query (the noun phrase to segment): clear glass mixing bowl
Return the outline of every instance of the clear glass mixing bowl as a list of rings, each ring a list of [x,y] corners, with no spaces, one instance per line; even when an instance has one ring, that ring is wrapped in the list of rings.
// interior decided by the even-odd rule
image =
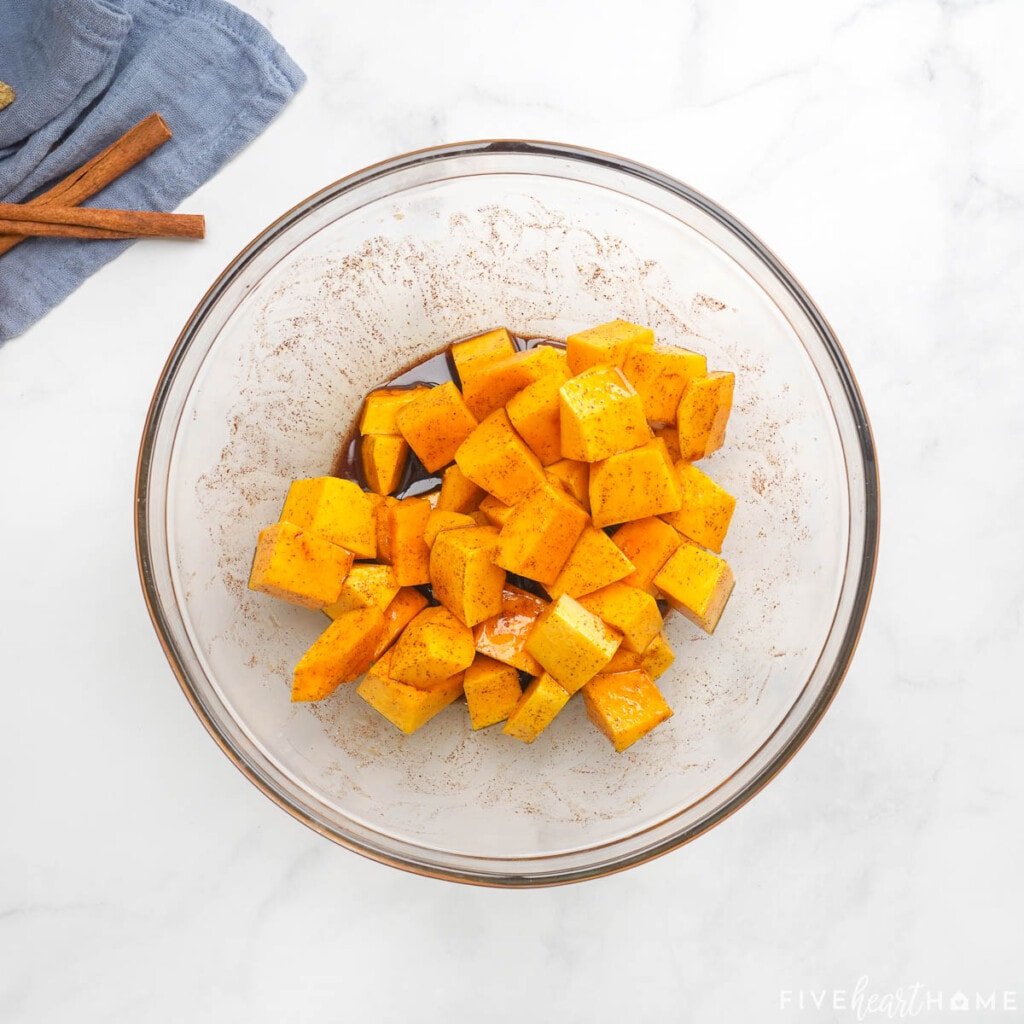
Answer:
[[[853,375],[830,328],[801,287],[757,238],[709,199],[671,178],[618,157],[557,144],[485,141],[419,151],[366,169],[325,188],[270,225],[222,273],[185,325],[157,386],[142,440],[137,481],[137,544],[141,577],[153,622],[186,697],[221,748],[266,795],[317,832],[360,853],[402,868],[448,879],[510,886],[546,884],[593,877],[647,860],[693,839],[747,801],[786,763],[824,713],[850,663],[868,603],[877,549],[878,485],[871,431]],[[713,638],[674,615],[666,627],[678,661],[660,683],[676,716],[622,756],[586,721],[580,701],[573,701],[537,742],[528,747],[489,730],[474,734],[458,704],[411,738],[399,734],[345,686],[319,706],[289,703],[289,669],[325,624],[322,617],[246,591],[256,531],[276,519],[290,479],[327,472],[367,390],[452,340],[503,323],[518,333],[557,336],[618,316],[653,326],[659,337],[707,352],[711,366],[737,372],[737,393],[726,446],[705,464],[739,502],[725,551],[739,582]]]

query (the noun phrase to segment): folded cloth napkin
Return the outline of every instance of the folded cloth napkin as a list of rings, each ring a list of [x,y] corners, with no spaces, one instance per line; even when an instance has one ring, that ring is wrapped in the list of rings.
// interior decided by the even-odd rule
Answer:
[[[175,137],[85,205],[171,211],[262,131],[303,84],[303,73],[261,24],[222,0],[0,0],[0,79],[13,86],[18,99],[0,112],[0,200],[16,203],[32,197],[76,169],[151,112],[161,113]],[[0,257],[0,342],[19,334],[132,242],[30,239]]]

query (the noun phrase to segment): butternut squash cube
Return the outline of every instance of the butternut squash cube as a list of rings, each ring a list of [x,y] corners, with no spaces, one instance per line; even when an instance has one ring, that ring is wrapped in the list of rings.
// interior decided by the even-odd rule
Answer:
[[[604,588],[580,598],[580,604],[622,634],[622,646],[641,654],[660,632],[663,622],[655,598],[644,591],[621,583],[613,583]]]
[[[641,655],[641,666],[653,680],[657,680],[675,662],[675,654],[662,633],[659,633]]]
[[[332,477],[295,480],[290,486],[280,519],[313,533],[354,553],[357,558],[376,558],[376,544],[373,500],[353,481]]]
[[[546,479],[539,461],[514,430],[504,409],[500,409],[485,418],[458,449],[455,456],[457,464],[465,476],[499,500],[508,505],[515,505]]]
[[[380,562],[390,563],[390,535],[391,509],[399,500],[391,496],[379,496],[374,494],[373,497],[379,499],[373,504],[375,531],[375,537],[377,553],[376,557]]]
[[[517,704],[510,714],[503,729],[503,733],[530,744],[546,729],[569,700],[570,694],[553,678],[546,672],[530,681]]]
[[[291,699],[297,702],[320,700],[328,696],[342,683],[352,681],[365,672],[370,665],[378,642],[383,632],[384,616],[381,608],[371,607],[347,612],[335,619],[307,651],[295,667]]]
[[[715,629],[734,586],[734,578],[728,563],[718,556],[684,540],[655,578],[655,584],[672,606],[709,634]]]
[[[489,526],[494,525],[490,520],[485,513],[477,509],[469,514],[475,525],[480,526]]]
[[[670,461],[663,441],[655,437],[642,447],[614,455],[592,465],[590,476],[591,515],[595,526],[602,527],[676,511],[682,506],[682,494],[677,474]]]
[[[495,559],[498,565],[512,572],[546,584],[554,583],[587,524],[588,518],[583,509],[561,489],[544,483],[513,508],[500,532]]]
[[[351,552],[289,522],[279,522],[260,531],[248,586],[251,589],[305,608],[320,609],[336,600],[353,563],[353,556]]]
[[[420,386],[410,388],[385,388],[376,390],[368,394],[364,402],[359,424],[360,435],[396,435],[400,433],[397,423],[398,412],[428,388]]]
[[[570,693],[574,693],[606,666],[618,648],[622,639],[621,635],[568,595],[562,595],[541,614],[527,640],[526,649],[558,683]]]
[[[545,467],[545,474],[549,482],[556,483],[560,486],[569,494],[589,513],[590,509],[589,492],[589,463],[570,459],[561,459]]]
[[[612,743],[616,751],[622,752],[657,726],[672,716],[673,712],[648,674],[640,669],[627,672],[600,675],[584,687],[583,696],[587,713],[593,723]]]
[[[641,397],[646,417],[649,421],[674,423],[682,394],[689,381],[707,373],[707,361],[704,355],[681,348],[656,345],[650,348],[635,347],[629,352],[622,366],[623,372]]]
[[[422,392],[397,413],[398,428],[427,470],[432,473],[451,462],[459,446],[476,428],[477,422],[453,382],[449,381]]]
[[[391,655],[388,651],[369,671],[357,688],[357,694],[379,713],[405,734],[412,734],[456,700],[463,693],[463,673],[458,673],[429,689],[421,689],[393,679],[389,674]]]
[[[491,495],[487,495],[480,503],[480,512],[484,514],[488,523],[500,529],[507,520],[512,511],[512,506],[507,505]]]
[[[429,607],[422,610],[408,625],[399,637],[391,653],[390,674],[393,679],[426,689],[442,684],[452,676],[465,670],[473,661],[475,650],[472,631],[444,607]]]
[[[438,535],[433,547],[430,560],[431,582],[435,597],[466,626],[472,627],[500,613],[502,606],[502,594],[506,575],[504,569],[495,564],[495,553],[498,541],[498,531],[492,526],[474,527],[445,531]]]
[[[279,522],[260,530],[249,578],[249,589],[306,608],[321,608],[336,600],[352,563],[352,553],[290,522]]]
[[[360,444],[363,473],[368,485],[372,491],[379,495],[390,495],[398,488],[406,466],[409,450],[409,445],[402,436],[392,435],[368,434],[362,438]]]
[[[690,381],[684,390],[677,411],[677,422],[680,458],[687,462],[698,461],[723,446],[728,419],[732,406],[734,386],[734,373],[716,371]]]
[[[468,479],[456,464],[452,464],[444,472],[440,492],[436,506],[437,509],[462,513],[469,513],[477,509],[485,493],[483,489]]]
[[[620,320],[615,320],[568,336],[566,344],[569,368],[573,374],[578,374],[595,365],[621,365],[630,351],[635,347],[648,348],[654,344],[654,332],[648,328]]]
[[[430,550],[426,543],[424,536],[431,509],[430,502],[426,498],[414,497],[395,501],[387,501],[382,507],[381,515],[386,519],[384,529],[386,541],[381,559],[391,565],[398,585],[403,587],[421,585],[429,582],[429,564]]]
[[[471,516],[461,513],[442,510],[434,508],[429,514],[424,531],[424,539],[428,547],[432,548],[438,534],[447,530],[474,527],[478,524]]]
[[[477,730],[486,728],[505,720],[518,704],[522,694],[518,671],[514,668],[478,654],[472,665],[465,671],[464,688],[472,729]]]
[[[541,598],[515,586],[505,585],[502,595],[502,608],[500,613],[478,625],[474,631],[475,646],[478,652],[532,675],[537,675],[542,671],[541,666],[525,648],[526,642],[537,620],[549,603]]]
[[[506,404],[506,410],[513,426],[545,467],[561,459],[560,407],[559,391],[566,378],[565,373],[554,373],[543,377],[512,396]]]
[[[487,367],[501,359],[515,354],[516,350],[511,336],[506,328],[498,328],[454,344],[450,348],[464,398],[471,410],[476,404],[476,396],[481,375]]]
[[[643,445],[651,438],[640,397],[618,368],[601,366],[593,368],[566,382],[560,389],[560,419],[561,453],[565,458],[592,463]]]
[[[407,587],[399,590],[384,612],[384,628],[374,654],[374,658],[379,658],[392,644],[417,614],[428,605],[428,600],[418,589]]]
[[[674,464],[679,462],[681,457],[680,453],[678,429],[674,422],[658,428],[654,432],[654,436],[662,439],[665,443],[670,459]]]
[[[679,462],[676,467],[682,490],[683,503],[679,511],[664,514],[663,519],[686,538],[720,554],[736,505],[737,500],[693,464]]]
[[[635,670],[643,668],[642,655],[634,651],[629,650],[621,645],[611,660],[600,674],[605,675]]]
[[[541,345],[534,348],[510,355],[486,365],[474,379],[472,387],[466,395],[467,405],[476,417],[481,420],[502,407],[518,392],[546,376],[559,373],[566,379],[568,374],[564,353],[549,346]]]
[[[323,609],[331,619],[337,619],[340,615],[359,608],[376,607],[382,610],[388,606],[398,593],[400,588],[392,568],[388,565],[370,564],[359,564],[351,569],[343,583],[337,600]]]
[[[552,597],[556,598],[565,593],[578,598],[625,578],[634,571],[633,564],[602,530],[588,526],[581,535],[558,577],[548,590]]]
[[[682,538],[668,523],[657,517],[647,517],[626,523],[615,531],[611,538],[615,544],[633,564],[635,570],[623,579],[626,584],[644,590],[655,597],[658,593],[654,585],[654,578],[682,542]]]

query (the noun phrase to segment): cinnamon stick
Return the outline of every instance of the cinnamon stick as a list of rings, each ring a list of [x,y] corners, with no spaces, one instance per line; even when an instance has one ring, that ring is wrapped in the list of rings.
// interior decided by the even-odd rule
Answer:
[[[74,206],[93,196],[144,159],[172,137],[172,133],[159,114],[154,113],[145,118],[112,144],[54,186],[31,201],[27,206]],[[24,236],[0,235],[0,256],[24,240]]]
[[[143,211],[0,203],[0,234],[35,235],[55,237],[102,238],[164,237],[169,238],[203,238],[205,233],[205,220],[203,216]]]

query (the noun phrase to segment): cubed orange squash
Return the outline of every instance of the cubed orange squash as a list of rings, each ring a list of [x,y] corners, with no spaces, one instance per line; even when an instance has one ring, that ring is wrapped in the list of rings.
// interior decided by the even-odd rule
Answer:
[[[384,628],[373,657],[378,658],[386,651],[418,613],[428,605],[428,600],[424,594],[412,587],[401,588],[384,611]]]
[[[456,463],[452,464],[444,472],[436,509],[464,513],[469,513],[477,509],[485,493],[481,488],[466,477]]]
[[[679,458],[687,462],[698,461],[722,446],[733,401],[734,373],[716,371],[690,381],[684,390],[677,411],[677,423],[679,446]]]
[[[455,456],[457,464],[465,476],[502,502],[510,506],[518,503],[545,480],[543,467],[513,428],[503,407],[486,417],[458,449]]]
[[[492,526],[474,527],[446,531],[439,534],[432,549],[430,565],[432,586],[435,598],[468,627],[472,627],[500,613],[502,608],[502,596],[506,575],[505,570],[495,563],[495,554],[498,541],[498,530]]]
[[[498,360],[514,355],[516,350],[511,336],[506,328],[498,328],[451,345],[450,351],[459,379],[461,389],[468,406],[472,409],[476,402],[476,394],[480,377],[485,369]]]
[[[561,459],[560,407],[559,391],[566,378],[563,373],[548,374],[512,396],[505,406],[512,425],[545,467]]]
[[[454,383],[449,381],[424,391],[399,411],[397,418],[399,429],[427,470],[434,473],[452,461],[459,446],[476,428],[477,420],[467,407]]]
[[[519,701],[510,714],[503,729],[503,733],[526,743],[531,743],[546,729],[569,700],[570,694],[552,677],[547,673],[543,673],[531,681],[523,692]]]
[[[487,526],[494,525],[486,514],[478,509],[469,514],[476,526]]]
[[[487,495],[480,503],[480,511],[486,518],[487,522],[499,528],[503,526],[512,511],[512,506],[507,505],[491,495]]]
[[[260,532],[249,581],[249,588],[306,608],[321,609],[336,600],[353,562],[351,552],[291,523],[282,522],[266,528]]]
[[[646,417],[649,421],[674,423],[682,394],[689,381],[707,373],[707,361],[704,355],[681,348],[657,345],[651,348],[635,347],[629,352],[622,366],[623,373],[632,384],[642,399]]]
[[[359,424],[361,435],[396,435],[400,433],[397,423],[398,412],[424,391],[425,387],[418,386],[410,388],[384,388],[373,391],[365,398]]]
[[[670,461],[663,441],[655,437],[646,444],[630,451],[619,453],[592,465],[590,475],[591,514],[595,526],[607,526],[678,510],[682,503],[682,494],[677,474]]]
[[[716,627],[734,586],[733,574],[727,562],[718,556],[684,540],[655,578],[655,585],[673,607],[707,632],[712,633]]]
[[[388,606],[398,593],[400,588],[391,566],[372,563],[364,563],[353,566],[343,583],[337,600],[323,609],[332,620],[349,611],[366,607],[377,607],[383,610]]]
[[[685,537],[715,552],[720,554],[736,505],[736,499],[694,465],[680,461],[676,467],[682,490],[682,506],[677,512],[664,514],[665,521]]]
[[[569,369],[575,375],[595,365],[621,365],[630,351],[635,347],[648,348],[654,344],[654,334],[651,329],[621,320],[615,320],[568,336],[566,344]]]
[[[518,671],[514,668],[478,654],[464,675],[464,689],[472,730],[487,728],[505,720],[518,704],[522,694]]]
[[[587,513],[563,490],[544,483],[513,508],[500,533],[495,561],[509,571],[546,584],[554,583],[588,522]]]
[[[662,519],[655,517],[648,517],[625,523],[612,534],[613,542],[633,564],[634,569],[631,574],[623,578],[623,582],[657,596],[654,578],[682,542],[680,535]]]
[[[653,680],[657,679],[675,662],[675,653],[661,632],[651,642],[641,656],[641,666]]]
[[[378,495],[390,495],[399,487],[407,462],[409,446],[403,437],[396,435],[368,434],[361,439],[360,446],[363,474],[370,489]]]
[[[342,683],[352,681],[365,672],[371,663],[384,626],[384,615],[380,608],[370,607],[350,611],[336,618],[307,651],[295,667],[292,691],[292,701],[318,701],[328,696]]]
[[[390,535],[391,509],[399,500],[391,496],[379,496],[374,494],[373,497],[377,499],[373,506],[377,559],[382,562],[390,563]]]
[[[680,461],[679,439],[677,426],[673,423],[657,428],[654,432],[654,436],[662,439],[665,443],[670,459],[674,464]]]
[[[447,511],[435,508],[429,514],[424,531],[424,539],[428,547],[432,548],[438,534],[447,530],[473,527],[477,525],[476,521],[470,516],[462,513]]]
[[[584,530],[555,582],[547,588],[553,599],[565,593],[577,598],[623,579],[634,571],[634,566],[603,530],[588,526]]]
[[[507,356],[487,365],[474,380],[472,388],[466,395],[467,405],[476,417],[481,420],[502,407],[518,392],[544,377],[553,374],[568,375],[564,353],[550,346],[542,345]]]
[[[465,670],[472,662],[476,653],[472,631],[446,608],[434,606],[423,609],[408,625],[392,648],[390,673],[392,678],[424,689],[442,684],[452,676]]]
[[[606,666],[618,648],[622,639],[621,635],[602,620],[568,595],[562,595],[541,614],[527,639],[526,649],[556,681],[570,693],[574,693]]]
[[[506,584],[502,596],[502,610],[498,615],[479,624],[474,631],[474,638],[477,651],[534,676],[541,672],[541,666],[525,648],[526,642],[537,620],[549,603],[541,598],[517,587]]]
[[[583,687],[583,696],[587,713],[593,723],[612,743],[616,751],[622,752],[657,726],[672,716],[673,712],[648,674],[640,669],[616,674],[602,674]]]
[[[621,645],[612,658],[602,671],[601,675],[630,671],[643,668],[642,655]]]
[[[374,502],[355,482],[334,477],[295,480],[290,486],[280,520],[289,522],[353,552],[357,558],[376,558]]]
[[[570,459],[562,459],[545,467],[545,474],[549,481],[558,484],[580,504],[586,511],[590,512],[589,493],[589,463]]]
[[[463,673],[460,672],[428,689],[421,689],[393,679],[390,674],[391,651],[375,663],[359,685],[356,692],[363,700],[404,733],[412,734],[461,696],[463,689]]]
[[[622,646],[641,654],[660,632],[662,627],[662,619],[655,598],[645,591],[617,582],[580,598],[579,603],[622,634]]]
[[[431,509],[430,503],[424,498],[413,497],[385,503],[381,514],[385,517],[386,546],[381,559],[391,565],[399,586],[415,586],[429,583],[429,561],[430,551],[424,536]]]
[[[560,389],[560,423],[561,453],[565,458],[592,463],[645,444],[651,437],[640,397],[618,368],[601,366],[593,368],[567,381]]]

